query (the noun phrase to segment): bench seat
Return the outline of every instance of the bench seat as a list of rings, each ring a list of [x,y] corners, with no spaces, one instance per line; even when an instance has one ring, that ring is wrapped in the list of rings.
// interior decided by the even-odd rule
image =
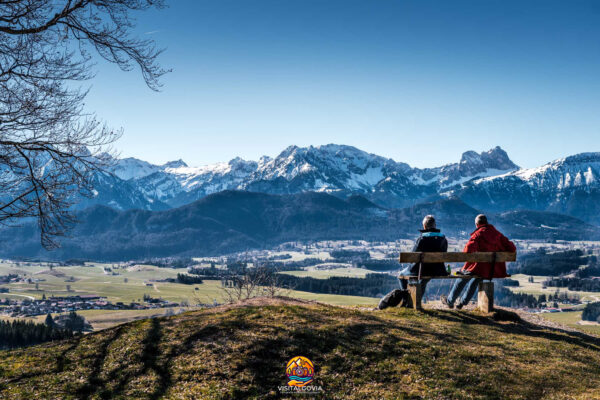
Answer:
[[[510,252],[478,252],[474,253],[454,252],[402,252],[399,256],[399,263],[450,263],[479,262],[490,263],[494,264],[500,262],[511,262],[516,261],[516,253]],[[484,312],[489,312],[493,311],[494,285],[489,277],[482,277],[474,275],[469,275],[453,274],[445,276],[421,276],[420,273],[416,276],[399,276],[398,278],[404,280],[433,279],[457,279],[474,278],[489,279],[489,281],[483,281],[479,283],[478,302],[478,307]],[[412,307],[416,309],[422,309],[421,302],[422,298],[421,285],[416,282],[409,282],[408,285]]]

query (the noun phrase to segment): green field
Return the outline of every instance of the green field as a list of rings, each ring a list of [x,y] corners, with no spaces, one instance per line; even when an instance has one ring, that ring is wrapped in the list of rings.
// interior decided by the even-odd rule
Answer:
[[[549,278],[545,276],[533,276],[535,282],[529,282],[528,280],[530,276],[522,274],[516,274],[510,279],[518,280],[520,286],[516,287],[509,287],[507,288],[517,293],[522,293],[536,295],[546,294],[547,295],[553,294],[557,292],[562,293],[566,293],[572,295],[578,295],[582,301],[600,301],[600,293],[595,292],[572,291],[565,288],[547,287],[543,289],[543,282]]]
[[[102,267],[111,265],[99,264],[89,264],[84,267],[54,267],[51,272],[46,266],[25,266],[15,267],[14,265],[2,264],[0,268],[0,275],[17,272],[33,279],[43,279],[38,284],[38,290],[35,283],[14,283],[2,285],[11,291],[7,294],[1,294],[2,297],[27,297],[40,299],[44,293],[46,297],[53,296],[86,295],[98,295],[107,297],[109,301],[129,303],[141,301],[144,294],[175,302],[187,301],[191,304],[202,302],[207,303],[220,298],[220,282],[214,281],[207,281],[200,285],[187,285],[164,282],[150,282],[150,280],[169,278],[175,278],[181,270],[142,265],[125,268],[114,269],[119,275],[106,275]],[[74,282],[67,282],[69,277],[74,277]],[[196,291],[194,287],[202,287],[202,291]],[[70,285],[70,292],[65,288]]]
[[[549,278],[545,276],[533,276],[534,282],[529,282],[530,275],[518,274],[512,276],[512,279],[519,280],[520,287],[507,287],[515,293],[523,293],[538,296],[543,294],[550,295],[557,292],[562,293],[566,293],[569,295],[577,295],[583,301],[600,301],[600,293],[592,292],[572,291],[565,288],[547,287],[543,289],[543,282]],[[600,334],[600,326],[596,325],[584,325],[577,323],[581,321],[581,310],[574,312],[544,313],[538,314],[542,317],[551,321],[563,324],[577,330],[596,334]],[[560,308],[569,307],[574,306],[558,304]],[[578,309],[582,309],[584,305],[575,307]]]
[[[303,270],[297,271],[283,271],[280,273],[290,275],[298,277],[310,277],[320,279],[326,279],[332,277],[354,277],[363,278],[369,273],[374,273],[374,272],[362,268],[348,267],[343,267],[338,268],[330,269],[321,269],[313,267],[308,267]]]
[[[580,324],[582,311],[578,311],[576,312],[570,312],[548,313],[542,313],[539,315],[548,320],[562,324],[578,330],[593,334],[600,335],[600,325],[596,325],[592,324],[588,325]]]
[[[41,299],[44,294],[48,297],[52,296],[97,295],[107,297],[108,301],[115,303],[141,302],[145,294],[178,303],[185,302],[192,307],[202,304],[223,303],[227,297],[218,280],[206,280],[201,284],[192,285],[164,282],[149,282],[156,279],[173,278],[184,270],[161,268],[145,265],[138,265],[126,268],[112,268],[118,275],[104,274],[104,267],[112,267],[112,264],[100,264],[90,263],[85,266],[55,267],[51,270],[45,265],[21,265],[2,263],[0,267],[0,275],[18,274],[41,282],[34,283],[13,283],[0,285],[9,289],[10,293],[0,293],[0,298],[22,299],[29,298]],[[151,309],[149,310],[86,310],[80,312],[95,329],[102,329],[136,319],[166,314],[166,309]],[[365,297],[322,294],[286,290],[281,293],[289,296],[309,300],[313,300],[335,305],[375,305],[379,299]],[[45,316],[39,316],[31,320],[42,321]],[[172,311],[176,313],[181,309],[176,308]],[[66,282],[72,277],[73,282]],[[70,292],[65,288],[70,285]]]
[[[41,299],[43,294],[50,296],[60,296],[94,294],[107,297],[109,301],[127,303],[141,300],[145,294],[175,302],[187,301],[191,305],[202,303],[211,303],[215,300],[220,303],[224,300],[224,293],[218,280],[206,280],[201,284],[192,285],[164,282],[149,282],[153,279],[175,278],[177,274],[185,271],[145,265],[137,265],[133,267],[113,269],[120,275],[106,275],[103,271],[104,264],[90,264],[84,267],[54,267],[51,272],[46,266],[16,266],[12,264],[0,264],[0,275],[15,273],[35,279],[43,279],[35,290],[36,283],[15,283],[0,285],[9,288],[10,292],[0,294],[0,298],[32,298]],[[375,300],[371,298],[308,293],[296,291],[286,292],[301,298],[327,302],[333,304],[372,304]],[[322,278],[333,276],[364,276],[368,271],[356,268],[341,268],[332,270],[302,271],[289,271],[288,273],[298,276],[311,276]],[[75,282],[65,282],[70,277],[74,277]],[[70,285],[71,292],[67,292],[66,285]]]
[[[0,294],[0,298],[18,299],[31,298],[41,299],[42,295],[51,296],[86,295],[93,294],[107,297],[110,302],[140,302],[145,294],[174,302],[187,304],[191,307],[201,304],[224,303],[226,296],[219,281],[207,280],[201,284],[191,285],[163,282],[150,282],[157,279],[175,278],[178,273],[185,272],[180,269],[161,268],[147,265],[138,265],[127,267],[116,267],[111,264],[90,263],[85,266],[55,267],[51,270],[44,264],[26,264],[0,263],[0,275],[16,274],[40,281],[36,283],[13,283],[0,285],[9,288],[10,292]],[[166,309],[146,310],[90,310],[81,312],[95,329],[102,329],[135,319],[166,314]],[[282,294],[300,299],[313,300],[335,305],[360,305],[375,306],[379,299],[366,297],[323,294],[295,291],[282,291]],[[284,273],[300,277],[310,276],[322,280],[333,276],[354,277],[364,277],[369,271],[340,264],[341,268],[325,269],[309,267],[301,271],[285,271]],[[543,313],[542,317],[588,332],[600,333],[600,326],[576,324],[580,319],[581,312]],[[534,276],[534,282],[528,282],[528,275],[514,275],[513,279],[519,280],[520,287],[509,288],[516,292],[526,293],[535,295],[555,293],[556,288],[542,288],[542,283],[547,277]],[[600,294],[584,292],[572,292],[563,288],[559,291],[579,295],[583,300],[600,301]],[[110,267],[117,275],[106,274],[103,267]],[[293,257],[302,258],[299,253]],[[70,285],[70,292],[65,288]],[[179,308],[172,310],[177,313]]]

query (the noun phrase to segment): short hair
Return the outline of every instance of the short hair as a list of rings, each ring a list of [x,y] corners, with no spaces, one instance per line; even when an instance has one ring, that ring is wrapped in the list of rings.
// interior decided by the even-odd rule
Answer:
[[[478,225],[484,225],[488,224],[488,221],[486,215],[482,214],[479,214],[475,219],[475,224]]]
[[[433,215],[426,215],[423,220],[422,223],[425,229],[429,229],[436,228],[436,221]]]

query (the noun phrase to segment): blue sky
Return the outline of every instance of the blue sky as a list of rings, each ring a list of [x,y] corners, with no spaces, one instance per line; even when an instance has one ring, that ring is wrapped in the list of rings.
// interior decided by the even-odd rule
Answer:
[[[600,1],[521,1],[271,0],[171,0],[167,9],[139,14],[137,34],[152,37],[165,50],[160,63],[174,71],[163,78],[164,88],[158,94],[145,87],[139,72],[124,72],[100,62],[86,106],[113,127],[123,127],[125,136],[115,145],[123,157],[132,156],[157,163],[180,158],[194,166],[241,157],[249,159],[275,155],[289,145],[346,144],[419,167],[429,167],[457,161],[465,150],[483,151],[500,144],[517,164],[528,168],[574,153],[600,150]]]

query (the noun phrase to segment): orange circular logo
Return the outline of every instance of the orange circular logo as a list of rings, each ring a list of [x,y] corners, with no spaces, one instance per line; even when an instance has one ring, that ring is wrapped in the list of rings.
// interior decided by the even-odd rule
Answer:
[[[288,385],[291,386],[301,387],[305,386],[309,384],[313,381],[314,377],[314,366],[312,362],[307,358],[302,356],[298,356],[289,360],[286,367],[286,374],[288,378]]]

